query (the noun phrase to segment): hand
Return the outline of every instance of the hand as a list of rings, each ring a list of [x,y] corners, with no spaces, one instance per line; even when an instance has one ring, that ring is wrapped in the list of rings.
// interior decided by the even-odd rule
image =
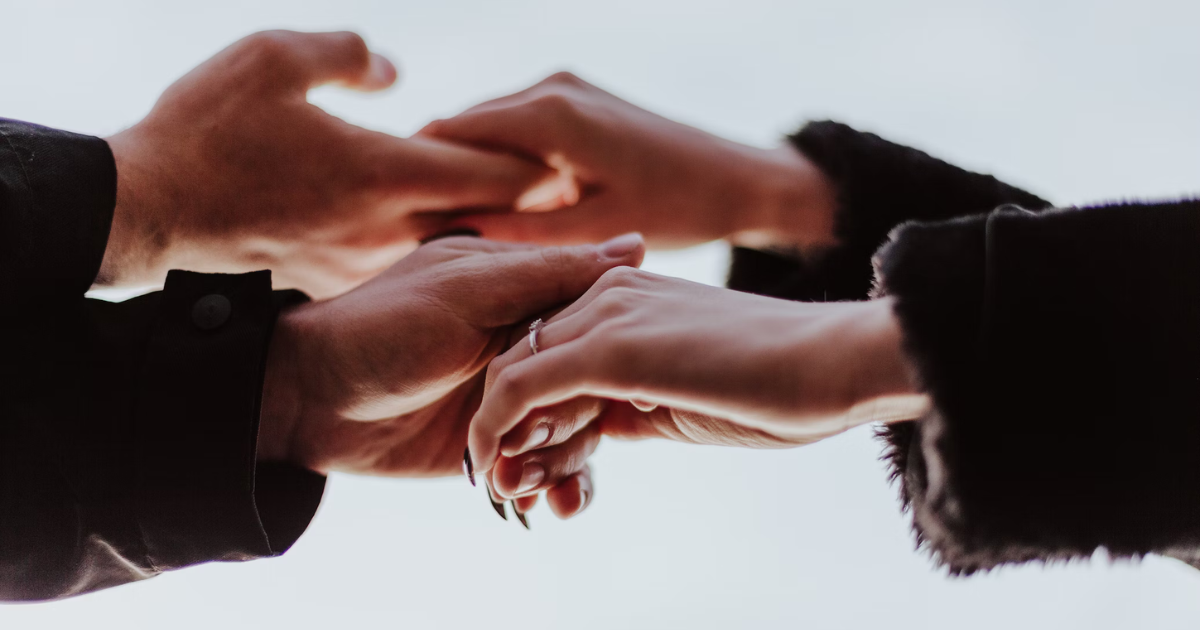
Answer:
[[[327,301],[303,304],[280,315],[269,351],[259,443],[259,459],[286,459],[314,470],[397,476],[450,475],[461,468],[468,422],[482,393],[482,368],[508,344],[510,328],[529,317],[578,297],[609,268],[640,263],[644,246],[636,234],[603,244],[547,249],[458,237],[439,240],[421,247],[382,274],[349,293]]]
[[[567,73],[559,73],[519,93],[478,105],[451,119],[434,121],[419,134],[536,157],[560,172],[571,184],[533,209],[555,211],[539,212],[474,214],[459,221],[490,238],[541,243],[590,242],[633,230],[644,233],[650,245],[678,247],[729,237],[748,244],[824,245],[832,241],[834,192],[822,173],[801,154],[790,147],[766,150],[735,143],[645,111]]]
[[[538,335],[539,352],[533,356],[528,342],[518,343],[489,366],[487,389],[470,430],[469,445],[478,469],[486,471],[498,496],[527,498],[567,482],[587,490],[569,505],[582,510],[591,494],[590,478],[572,479],[601,434],[630,439],[657,437],[692,443],[774,448],[809,444],[869,421],[915,418],[927,403],[914,389],[889,300],[819,304],[784,301],[706,286],[631,269],[613,269],[577,301],[547,322]],[[521,498],[518,508],[532,502]]]
[[[98,284],[131,285],[160,283],[170,267],[212,272],[237,272],[271,267],[277,287],[298,287],[317,297],[333,296],[371,277],[414,248],[427,229],[415,213],[474,207],[512,207],[518,196],[550,171],[525,160],[424,138],[402,139],[350,125],[307,102],[309,89],[331,83],[363,91],[383,90],[396,80],[396,70],[388,60],[370,52],[361,38],[353,33],[305,33],[274,31],[251,35],[213,57],[168,88],[146,119],[108,139],[118,166],[118,193],[114,221]]]

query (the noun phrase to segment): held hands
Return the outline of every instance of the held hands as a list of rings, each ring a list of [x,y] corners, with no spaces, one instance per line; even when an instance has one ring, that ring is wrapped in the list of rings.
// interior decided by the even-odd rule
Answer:
[[[274,31],[251,35],[208,60],[170,87],[144,120],[109,139],[118,167],[117,209],[98,284],[131,285],[160,283],[170,267],[210,272],[234,272],[272,268],[277,287],[298,287],[319,298],[338,294],[378,273],[413,248],[429,232],[416,212],[469,208],[511,208],[520,195],[551,172],[523,159],[425,138],[403,139],[353,126],[306,102],[309,89],[328,83],[364,91],[383,90],[396,80],[396,70],[385,58],[370,52],[360,37],[352,33],[305,33]]]
[[[692,443],[772,448],[809,444],[867,422],[907,419],[918,416],[927,401],[914,390],[889,300],[820,304],[789,302],[700,285],[624,267],[608,271],[583,297],[547,321],[538,336],[538,354],[523,340],[491,363],[485,395],[470,429],[469,444],[477,470],[484,470],[498,496],[518,499],[518,508],[527,511],[540,491],[550,489],[556,513],[565,518],[584,508],[591,495],[591,480],[585,463],[601,434],[630,439],[657,437]],[[577,489],[569,502],[564,488]]]
[[[578,297],[611,267],[639,264],[644,252],[640,237],[629,235],[603,244],[554,248],[498,243],[472,238],[447,238],[424,245],[376,278],[349,293],[330,300],[299,305],[281,315],[269,351],[259,443],[259,458],[289,460],[314,470],[397,476],[442,476],[460,471],[469,421],[482,392],[484,366],[507,345],[512,326]]]
[[[683,246],[726,237],[748,244],[826,245],[832,241],[833,190],[817,168],[792,149],[762,150],[727,141],[644,111],[566,73],[429,126],[415,138],[402,139],[352,126],[306,102],[308,89],[330,83],[370,92],[391,86],[397,71],[353,34],[275,32],[254,34],[226,49],[169,88],[145,120],[109,139],[118,167],[117,208],[98,284],[130,285],[158,283],[170,267],[222,273],[271,267],[278,287],[294,286],[318,298],[334,297],[387,269],[350,293],[294,308],[280,317],[268,360],[259,443],[260,459],[286,459],[316,470],[431,477],[457,472],[468,436],[475,466],[500,498],[515,498],[519,512],[530,509],[543,489],[554,511],[565,518],[585,508],[593,490],[586,461],[603,434],[626,438],[661,437],[699,443],[776,447],[807,443],[894,412],[881,404],[911,390],[887,303],[806,305],[777,301],[631,271],[644,254],[640,237],[549,249],[454,237],[413,250],[417,239],[450,226],[475,228],[491,239],[540,243],[584,243],[639,229],[656,245]],[[481,372],[507,346],[514,326],[578,298],[543,328],[537,357],[524,339]]]
[[[478,105],[455,117],[430,123],[420,135],[531,156],[554,168],[573,185],[534,208],[551,212],[472,214],[459,220],[488,238],[541,243],[592,242],[633,230],[642,232],[652,246],[679,247],[728,237],[746,244],[826,245],[832,240],[834,195],[822,172],[792,147],[766,150],[735,143],[643,110],[567,73],[559,73],[523,91]]]

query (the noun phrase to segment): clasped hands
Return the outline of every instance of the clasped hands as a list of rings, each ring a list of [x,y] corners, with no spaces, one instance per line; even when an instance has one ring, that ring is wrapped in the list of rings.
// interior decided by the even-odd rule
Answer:
[[[271,268],[277,287],[298,287],[317,299],[282,313],[270,345],[257,450],[261,459],[287,459],[315,470],[398,476],[444,476],[459,471],[464,451],[496,501],[512,499],[519,514],[528,513],[543,490],[554,513],[565,518],[584,510],[594,491],[586,461],[603,435],[630,439],[658,437],[697,443],[776,447],[804,444],[887,415],[913,391],[888,301],[834,304],[788,303],[637,271],[646,244],[673,247],[720,239],[814,251],[833,244],[834,192],[821,173],[791,147],[764,150],[731,142],[644,111],[566,73],[433,124],[407,139],[350,126],[307,102],[307,90],[328,82],[359,90],[382,90],[396,80],[395,68],[351,33],[268,32],[237,42],[171,86],[144,120],[109,139],[118,168],[117,211],[97,285],[154,284],[172,267],[219,273]],[[536,357],[522,333],[536,317],[545,317]],[[418,247],[421,238],[466,228],[486,238],[444,237]]]

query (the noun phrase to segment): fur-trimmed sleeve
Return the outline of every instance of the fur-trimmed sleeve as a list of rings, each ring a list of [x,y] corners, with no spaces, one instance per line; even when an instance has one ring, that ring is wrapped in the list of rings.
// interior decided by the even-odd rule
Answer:
[[[909,353],[935,406],[921,421],[886,427],[894,468],[921,544],[953,573],[970,573],[1008,563],[1086,558],[1103,546],[1115,558],[1160,553],[1195,563],[1200,557],[1200,201],[1156,204],[1130,204],[1032,213],[1010,210],[955,221],[907,225],[897,230],[876,258],[879,294],[893,296]]]
[[[838,209],[834,227],[838,246],[823,252],[782,252],[735,248],[728,281],[729,288],[775,297],[809,301],[865,300],[874,280],[870,257],[884,243],[889,232],[902,223],[915,220],[936,221],[985,213],[1003,204],[1017,204],[1029,209],[1049,208],[1049,202],[988,175],[966,171],[915,149],[893,143],[879,137],[833,121],[810,122],[787,140],[817,166],[836,187]]]

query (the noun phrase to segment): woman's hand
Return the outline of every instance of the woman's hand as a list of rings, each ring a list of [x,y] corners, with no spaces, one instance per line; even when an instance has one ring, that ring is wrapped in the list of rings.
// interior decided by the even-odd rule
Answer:
[[[552,172],[531,161],[426,138],[404,139],[350,125],[307,102],[308,90],[327,83],[369,92],[389,87],[396,79],[396,70],[386,58],[370,52],[361,37],[352,33],[307,33],[275,31],[253,34],[214,56],[168,88],[144,120],[108,139],[118,168],[117,206],[98,285],[160,284],[169,268],[214,272],[235,272],[271,268],[276,287],[297,287],[319,298],[339,294],[380,272],[412,249],[431,230],[417,213],[477,207],[511,208],[522,193]]]
[[[559,73],[519,93],[478,105],[455,117],[430,123],[420,134],[531,156],[558,170],[569,182],[558,195],[542,200],[534,209],[555,211],[469,215],[460,222],[494,239],[543,243],[592,242],[633,230],[642,232],[652,246],[686,246],[723,238],[736,238],[748,244],[784,242],[795,245],[825,244],[832,239],[834,195],[822,172],[792,147],[766,150],[731,142],[638,108],[568,73]]]
[[[396,476],[433,476],[453,474],[461,468],[468,424],[482,392],[482,370],[495,355],[507,347],[511,326],[578,297],[608,270],[618,265],[638,265],[645,250],[637,234],[599,245],[547,248],[491,242],[472,238],[447,238],[423,246],[376,278],[346,294],[330,300],[299,305],[281,314],[269,351],[259,443],[259,458],[289,460],[313,470]]]
[[[889,300],[820,304],[783,301],[663,277],[633,269],[613,269],[576,302],[549,320],[537,335],[538,354],[534,355],[527,339],[493,361],[483,401],[471,425],[469,444],[477,468],[487,472],[497,495],[518,498],[518,509],[527,509],[543,489],[555,494],[577,493],[572,503],[559,496],[560,517],[584,508],[592,490],[584,462],[602,434],[625,438],[659,437],[692,443],[777,448],[810,443],[871,421],[907,419],[920,414],[925,398],[915,394]]]

